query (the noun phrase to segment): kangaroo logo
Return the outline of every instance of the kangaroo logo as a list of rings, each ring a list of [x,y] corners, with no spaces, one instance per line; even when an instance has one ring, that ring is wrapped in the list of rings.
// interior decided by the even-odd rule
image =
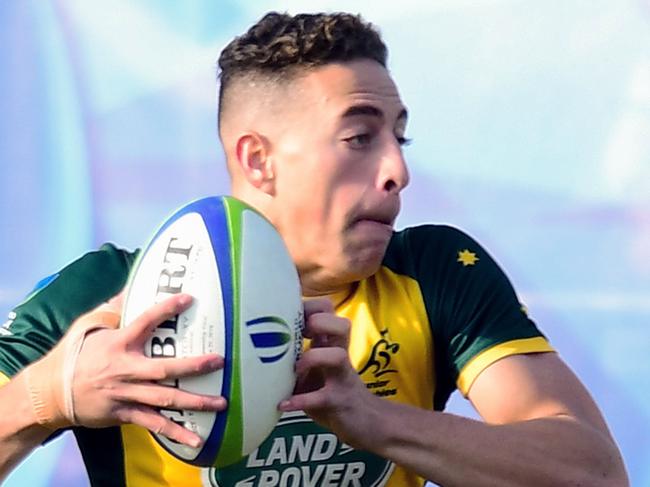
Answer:
[[[388,330],[385,329],[380,332],[382,338],[376,342],[372,349],[370,356],[367,362],[359,372],[360,375],[369,370],[370,370],[375,378],[381,377],[383,374],[399,372],[397,370],[390,367],[392,356],[397,353],[400,347],[399,343],[391,343],[388,339]]]
[[[264,316],[247,321],[246,326],[259,358],[264,363],[271,363],[279,361],[288,352],[293,334],[288,324],[282,318],[275,316]]]

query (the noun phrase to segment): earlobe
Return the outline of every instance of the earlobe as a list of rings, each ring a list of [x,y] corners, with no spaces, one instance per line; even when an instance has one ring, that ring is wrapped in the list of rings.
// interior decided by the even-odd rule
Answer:
[[[265,137],[255,132],[251,132],[241,136],[238,140],[236,146],[236,155],[243,174],[246,180],[254,187],[270,195],[274,195],[274,170],[271,158],[269,152],[269,144]]]

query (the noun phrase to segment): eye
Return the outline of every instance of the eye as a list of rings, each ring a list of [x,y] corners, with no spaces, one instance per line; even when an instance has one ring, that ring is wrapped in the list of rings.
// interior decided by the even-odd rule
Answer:
[[[413,141],[413,139],[404,137],[402,136],[397,136],[396,139],[400,146],[406,146],[410,145]]]
[[[353,149],[360,149],[364,148],[369,145],[372,139],[371,135],[367,133],[360,133],[362,134],[357,134],[353,136],[342,139]]]

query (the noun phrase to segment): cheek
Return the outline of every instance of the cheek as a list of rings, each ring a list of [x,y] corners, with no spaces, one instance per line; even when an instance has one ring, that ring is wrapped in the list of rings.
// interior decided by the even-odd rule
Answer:
[[[301,244],[313,247],[335,244],[347,224],[348,217],[357,205],[367,183],[363,162],[349,158],[349,154],[340,152],[340,148],[321,143],[313,142],[309,152],[292,150],[283,152],[276,182],[277,186],[278,214],[284,225],[284,231]]]
[[[276,205],[275,212],[280,223],[279,227],[286,240],[290,240],[293,245],[306,246],[313,246],[314,242],[323,239],[322,232],[326,218],[326,210],[323,200],[322,188],[308,177],[301,180],[296,180],[292,186],[279,186],[276,196]]]
[[[306,183],[291,194],[291,200],[282,216],[284,227],[284,233],[291,241],[291,245],[296,247],[294,251],[309,259],[319,261],[325,258],[332,252],[336,252],[343,245],[342,238],[350,209],[351,200],[343,187],[336,191],[330,192],[326,186],[317,182],[316,184]]]

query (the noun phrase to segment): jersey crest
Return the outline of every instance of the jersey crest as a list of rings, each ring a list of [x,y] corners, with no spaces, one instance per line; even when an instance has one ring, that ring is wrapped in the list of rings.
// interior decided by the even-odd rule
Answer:
[[[367,388],[376,395],[384,397],[396,395],[397,390],[393,385],[391,381],[392,376],[398,373],[394,358],[400,349],[400,344],[391,341],[387,328],[380,331],[381,338],[375,342],[371,350],[369,358],[359,372],[359,374],[366,384]]]

